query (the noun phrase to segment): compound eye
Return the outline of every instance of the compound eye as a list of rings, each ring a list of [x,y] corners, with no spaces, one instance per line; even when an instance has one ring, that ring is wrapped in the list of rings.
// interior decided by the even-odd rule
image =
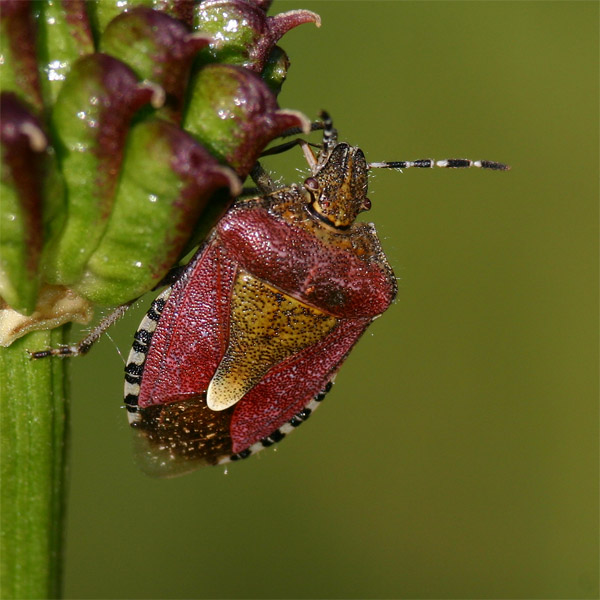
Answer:
[[[369,211],[371,208],[371,202],[369,198],[365,197],[362,202],[361,205],[361,211]]]
[[[310,192],[317,192],[319,188],[319,185],[317,179],[313,177],[310,177],[305,180],[304,185],[306,189]]]

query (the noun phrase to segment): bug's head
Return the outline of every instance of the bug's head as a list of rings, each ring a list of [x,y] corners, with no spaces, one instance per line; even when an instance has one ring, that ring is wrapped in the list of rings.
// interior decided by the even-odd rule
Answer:
[[[362,211],[369,210],[371,201],[367,198],[368,176],[368,167],[363,152],[357,147],[352,147],[345,143],[338,143],[331,151],[325,163],[317,171],[303,183],[311,198],[311,204],[313,211],[332,226],[339,229],[347,228],[354,222],[358,214]]]

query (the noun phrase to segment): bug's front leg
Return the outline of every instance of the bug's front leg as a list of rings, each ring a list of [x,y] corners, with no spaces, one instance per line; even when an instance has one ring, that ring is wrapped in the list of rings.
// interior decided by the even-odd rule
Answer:
[[[121,318],[133,303],[131,302],[117,307],[114,311],[104,318],[101,321],[85,338],[76,344],[64,346],[37,351],[29,351],[31,359],[38,359],[50,357],[59,357],[64,358],[84,355],[90,350],[93,345],[103,334],[108,329],[120,318]]]
[[[279,188],[274,181],[258,161],[257,161],[251,171],[250,176],[257,186],[260,194],[267,195],[277,190]]]

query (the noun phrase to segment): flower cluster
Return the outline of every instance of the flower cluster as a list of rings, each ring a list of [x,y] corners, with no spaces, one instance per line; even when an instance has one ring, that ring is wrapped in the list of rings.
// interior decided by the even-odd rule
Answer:
[[[94,305],[121,305],[155,287],[197,239],[214,225],[240,191],[242,182],[267,144],[290,127],[307,128],[307,119],[298,112],[280,109],[275,98],[286,76],[288,57],[276,44],[286,31],[304,22],[320,23],[317,14],[300,9],[268,17],[269,0],[159,0],[45,1],[4,0],[0,16],[2,196],[0,219],[0,344],[7,345],[31,329],[54,327],[68,321],[88,321]]]

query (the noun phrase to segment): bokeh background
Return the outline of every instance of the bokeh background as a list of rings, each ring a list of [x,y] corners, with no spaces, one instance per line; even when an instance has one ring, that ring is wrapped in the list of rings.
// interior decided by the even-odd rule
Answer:
[[[73,361],[72,444],[65,592],[68,598],[598,598],[597,222],[598,218],[598,2],[418,2],[278,0],[274,12],[304,7],[321,13],[323,28],[304,25],[286,36],[283,45],[294,61],[280,103],[315,117],[323,107],[331,112],[343,138],[362,147],[371,161],[463,156],[511,162],[511,173],[437,170],[375,173],[371,181],[371,214],[400,283],[398,302],[370,328],[340,372],[334,389],[313,418],[276,448],[228,468],[208,468],[173,480],[153,480],[138,471],[133,461],[130,434],[121,404],[123,359],[148,302],[144,301],[87,358]],[[306,176],[300,151],[270,158],[268,166],[290,183]]]

